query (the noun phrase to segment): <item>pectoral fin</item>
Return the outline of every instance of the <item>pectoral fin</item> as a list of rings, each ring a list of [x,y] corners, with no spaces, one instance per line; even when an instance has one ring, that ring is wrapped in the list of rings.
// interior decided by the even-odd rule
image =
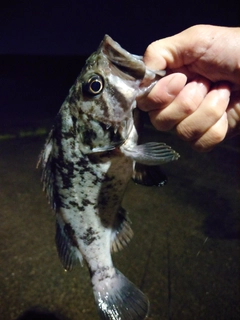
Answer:
[[[149,165],[157,165],[171,161],[176,160],[179,158],[179,154],[176,152],[169,146],[164,143],[154,142],[148,142],[148,143],[132,146],[134,147],[122,147],[123,151],[126,156],[130,157],[137,162],[142,164]]]

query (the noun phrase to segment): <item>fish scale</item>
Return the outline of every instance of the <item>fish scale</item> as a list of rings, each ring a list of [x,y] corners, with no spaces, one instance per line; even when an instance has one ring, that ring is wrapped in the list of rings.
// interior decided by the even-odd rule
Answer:
[[[90,56],[57,115],[53,126],[40,157],[39,163],[42,167],[42,176],[43,188],[47,194],[50,203],[56,214],[56,235],[55,239],[59,257],[65,269],[70,270],[76,263],[85,261],[89,270],[94,296],[100,319],[121,320],[141,320],[147,317],[149,310],[149,301],[145,295],[119,271],[114,267],[111,256],[111,251],[118,251],[128,244],[133,234],[126,211],[120,206],[129,180],[134,176],[137,183],[149,185],[162,185],[162,176],[161,171],[155,169],[159,164],[178,159],[179,155],[168,146],[160,142],[150,142],[138,145],[139,137],[138,131],[140,118],[136,116],[136,101],[148,93],[163,74],[161,71],[152,71],[147,69],[141,57],[131,54],[125,50],[116,42],[106,35],[95,53]],[[151,174],[148,178],[147,166],[152,166]],[[144,174],[136,171],[141,170]]]

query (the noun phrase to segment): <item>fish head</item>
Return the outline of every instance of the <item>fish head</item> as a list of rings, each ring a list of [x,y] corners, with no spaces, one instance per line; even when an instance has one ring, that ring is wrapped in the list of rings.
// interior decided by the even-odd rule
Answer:
[[[118,137],[119,143],[126,140],[130,132],[133,125],[133,110],[136,106],[136,100],[148,93],[156,82],[160,78],[159,74],[146,68],[142,57],[130,53],[124,49],[108,35],[105,35],[97,50],[88,58],[84,67],[72,89],[71,95],[76,102],[77,112],[97,121],[106,126],[107,129],[111,128],[113,132],[118,133]]]

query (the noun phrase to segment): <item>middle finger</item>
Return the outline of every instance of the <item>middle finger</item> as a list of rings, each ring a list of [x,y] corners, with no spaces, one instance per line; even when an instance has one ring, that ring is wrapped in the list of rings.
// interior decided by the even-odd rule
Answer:
[[[158,130],[165,131],[170,130],[183,120],[193,113],[199,106],[205,97],[210,87],[210,82],[206,79],[200,77],[186,84],[185,86],[172,102],[167,106],[163,109],[158,109],[150,111],[149,114],[151,120],[153,124]]]
[[[230,90],[227,84],[220,84],[210,91],[202,102],[197,110],[188,117],[181,122],[176,128],[178,133],[184,140],[189,141],[196,139],[202,135],[214,125],[222,116],[226,110],[228,106],[230,95]]]

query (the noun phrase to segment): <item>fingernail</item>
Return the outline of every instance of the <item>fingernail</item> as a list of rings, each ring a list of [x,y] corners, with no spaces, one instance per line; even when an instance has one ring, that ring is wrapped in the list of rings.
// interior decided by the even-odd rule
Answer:
[[[217,92],[219,92],[219,96],[224,99],[229,100],[230,96],[230,90],[226,88],[222,88],[224,89],[221,89]]]
[[[167,91],[169,95],[175,95],[179,92],[181,88],[183,88],[187,81],[187,76],[181,73],[175,73],[167,85]]]

